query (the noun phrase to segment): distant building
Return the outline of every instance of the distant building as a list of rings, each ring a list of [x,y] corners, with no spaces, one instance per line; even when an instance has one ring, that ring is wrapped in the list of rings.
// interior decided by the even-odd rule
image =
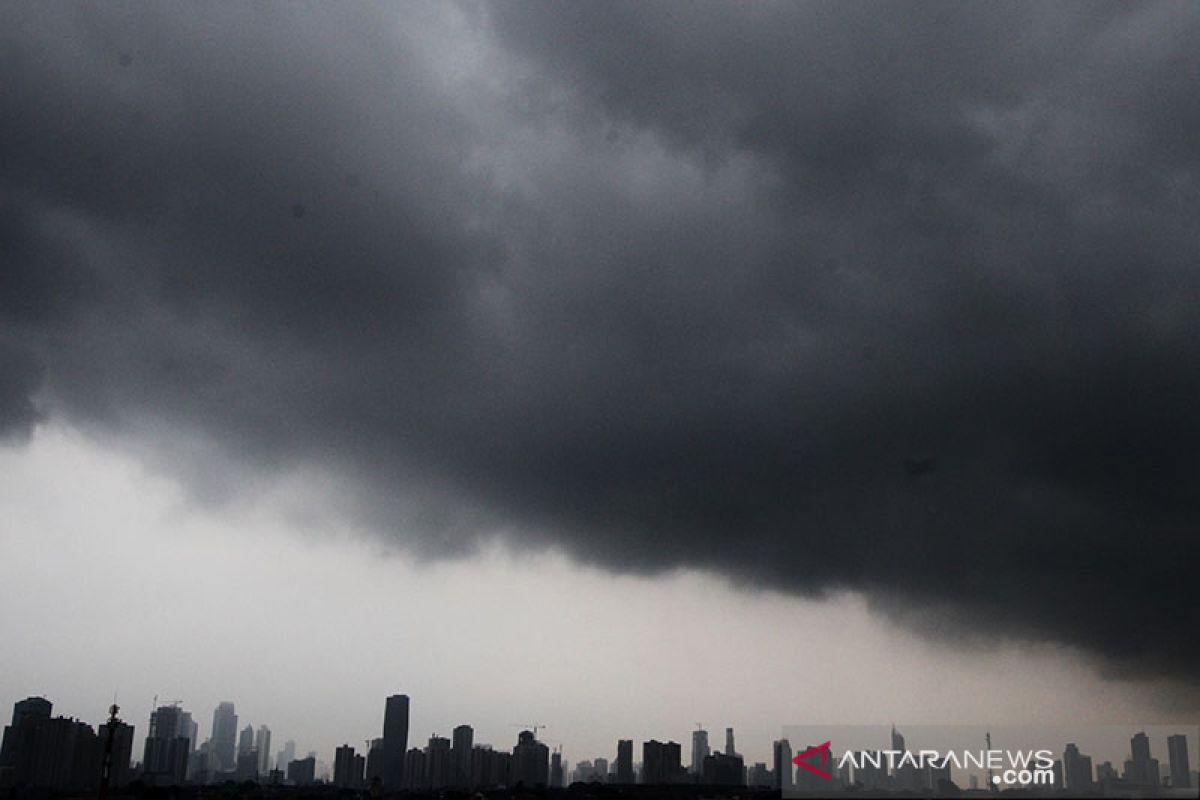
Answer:
[[[408,695],[390,695],[386,700],[383,730],[384,754],[384,786],[395,789],[405,786],[404,775],[407,761],[410,700]]]
[[[225,773],[232,772],[236,765],[236,743],[238,719],[233,702],[221,702],[214,711],[211,737],[213,760],[213,770],[217,773]]]
[[[564,782],[563,767],[561,753],[556,751],[551,754],[550,779],[550,788],[563,788]]]
[[[255,733],[252,725],[247,725],[239,734],[237,744],[237,758],[254,749],[254,741]]]
[[[471,781],[473,788],[490,789],[507,786],[509,782],[509,766],[512,758],[509,753],[494,750],[490,745],[472,747],[471,772],[472,776]]]
[[[426,782],[429,789],[438,790],[449,787],[451,782],[451,740],[436,735],[430,737],[426,751]]]
[[[284,747],[278,754],[276,764],[279,769],[286,770],[291,761],[295,760],[296,750],[296,744],[294,740],[289,740],[285,742]]]
[[[288,761],[286,768],[286,778],[288,783],[297,786],[307,786],[315,783],[316,761],[314,757],[310,756],[303,759]]]
[[[270,760],[271,730],[265,725],[261,725],[256,731],[255,736],[254,748],[257,752],[258,756],[258,762],[256,771],[260,775],[265,775],[270,772],[271,765]]]
[[[347,743],[335,749],[333,784],[337,787],[353,789],[361,788],[363,784],[363,759],[357,755],[354,748]]]
[[[607,759],[602,757],[598,757],[594,761],[593,765],[596,776],[596,780],[600,782],[607,782],[609,778],[609,763]]]
[[[177,786],[185,783],[191,746],[190,740],[184,733],[184,712],[176,703],[159,707],[150,714],[149,733],[145,741],[142,764],[142,779],[147,785]]]
[[[619,740],[616,763],[616,782],[622,784],[632,784],[635,780],[632,758],[632,752],[633,744],[632,740]]]
[[[522,731],[518,737],[518,742],[512,752],[510,785],[522,784],[527,787],[547,786],[549,777],[549,747],[535,739],[535,734],[530,731]]]
[[[733,727],[726,727],[726,744],[725,755],[731,755],[729,756],[737,755],[737,752],[735,748],[734,731]]]
[[[450,785],[456,788],[463,789],[471,787],[471,763],[473,743],[473,728],[466,724],[455,727],[452,733],[452,738],[450,774]]]
[[[237,757],[235,768],[233,776],[238,782],[253,781],[257,781],[258,777],[258,765],[259,761],[257,751],[253,747],[239,753]]]
[[[1169,768],[1172,788],[1193,788],[1192,776],[1190,771],[1186,736],[1182,734],[1168,736],[1168,750]]]
[[[643,766],[642,783],[656,785],[676,783],[680,782],[683,770],[681,763],[681,749],[678,743],[671,741],[663,743],[653,739],[643,744]]]
[[[31,697],[14,704],[11,724],[5,727],[0,747],[0,788],[32,786],[37,757],[37,746],[44,727],[50,720],[52,704],[49,700],[39,697]]]
[[[719,786],[740,786],[744,784],[744,763],[741,756],[716,753],[705,757],[703,765],[703,782],[708,785]]]
[[[418,748],[412,748],[406,752],[402,767],[403,781],[402,787],[407,790],[414,791],[422,791],[427,789],[429,784],[426,778],[426,755],[424,751]]]
[[[376,738],[371,740],[366,760],[365,769],[365,781],[369,785],[377,779],[382,783],[384,774],[385,752],[382,738]]]
[[[692,732],[692,745],[690,771],[694,774],[698,775],[702,774],[704,759],[711,753],[708,741],[708,732],[702,729],[698,729]]]
[[[134,726],[118,721],[112,727],[111,769],[110,773],[109,786],[113,788],[126,787],[133,779],[131,763],[134,740]],[[98,728],[97,734],[102,754],[110,735],[110,724],[106,722]]]
[[[1063,787],[1073,792],[1084,792],[1089,791],[1094,787],[1092,761],[1090,756],[1081,754],[1075,743],[1067,743],[1062,759],[1063,771]]]
[[[774,780],[774,788],[786,792],[791,790],[793,785],[792,777],[793,769],[792,759],[793,755],[789,740],[782,739],[773,742]]]

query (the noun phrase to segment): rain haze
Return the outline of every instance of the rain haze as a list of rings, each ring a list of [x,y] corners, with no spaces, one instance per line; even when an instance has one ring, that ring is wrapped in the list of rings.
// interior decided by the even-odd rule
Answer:
[[[614,756],[617,739],[686,741],[692,727],[735,728],[748,762],[766,761],[785,724],[1150,724],[1200,719],[1200,611],[1195,588],[1200,552],[1200,9],[1194,4],[703,3],[88,4],[0,3],[0,667],[0,704],[44,694],[60,713],[99,723],[114,695],[141,737],[153,700],[182,700],[206,737],[213,707],[231,699],[242,718],[332,762],[334,746],[380,736],[385,696],[409,694],[413,743],[463,723],[501,750],[530,722],[570,760]]]

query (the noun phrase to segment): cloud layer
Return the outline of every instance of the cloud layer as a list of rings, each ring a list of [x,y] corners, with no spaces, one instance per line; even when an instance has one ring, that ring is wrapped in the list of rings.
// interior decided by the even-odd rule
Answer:
[[[199,488],[307,466],[341,474],[361,515],[404,546],[434,556],[464,553],[487,531],[506,530],[523,547],[558,546],[583,561],[624,572],[696,567],[802,594],[855,588],[907,623],[943,634],[998,633],[1077,644],[1114,669],[1195,679],[1200,445],[1200,361],[1197,154],[1200,13],[1186,5],[607,4],[172,7],[5,5],[0,41],[0,432],[17,442],[48,415],[169,450],[186,439],[207,448],[176,468]]]

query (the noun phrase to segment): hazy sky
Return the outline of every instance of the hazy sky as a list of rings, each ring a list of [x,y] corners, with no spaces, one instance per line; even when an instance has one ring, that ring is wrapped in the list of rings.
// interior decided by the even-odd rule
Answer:
[[[1200,605],[1194,598],[1200,516],[1199,138],[1200,12],[1194,4],[638,4],[0,4],[0,498],[1,702],[43,692],[64,712],[97,722],[115,687],[143,728],[151,696],[184,700],[206,735],[217,700],[309,749],[378,735],[385,694],[413,695],[413,739],[473,721],[480,740],[508,746],[519,722],[543,721],[571,759],[614,754],[616,737],[685,739],[693,722],[738,727],[747,754],[763,760],[780,726],[823,716],[832,722],[1194,721],[1199,714]]]

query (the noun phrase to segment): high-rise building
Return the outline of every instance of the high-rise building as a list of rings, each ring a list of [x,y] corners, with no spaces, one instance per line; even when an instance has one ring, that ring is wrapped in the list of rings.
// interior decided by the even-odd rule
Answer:
[[[609,763],[607,759],[602,757],[599,757],[594,760],[593,768],[599,782],[607,782],[609,779],[608,775],[609,771]]]
[[[682,771],[680,745],[672,741],[666,742],[660,742],[656,740],[651,740],[643,743],[643,764],[642,783],[654,785],[668,784],[679,782]]]
[[[695,775],[701,774],[703,770],[703,761],[710,753],[708,741],[708,731],[699,728],[692,733],[692,745],[690,771]]]
[[[336,787],[353,789],[360,788],[363,782],[362,763],[362,758],[356,754],[355,749],[347,743],[335,749],[334,773],[333,782]]]
[[[261,725],[256,732],[254,748],[257,752],[258,758],[257,772],[261,775],[267,775],[270,771],[270,758],[271,730],[265,725]]]
[[[1092,760],[1090,756],[1081,754],[1075,743],[1067,743],[1062,759],[1064,786],[1073,793],[1090,791],[1093,786],[1093,779]]]
[[[296,786],[306,786],[315,782],[316,758],[310,755],[306,758],[297,760],[290,760],[287,764],[287,782]]]
[[[191,713],[186,711],[181,710],[178,728],[178,735],[189,739],[189,752],[194,752],[199,745],[198,738],[198,724],[194,721]]]
[[[118,721],[112,724],[107,722],[99,726],[97,733],[97,737],[102,748],[108,747],[107,743],[110,736],[110,726],[112,739],[111,752],[111,764],[109,780],[109,786],[115,788],[123,787],[129,784],[133,779],[131,763],[134,739],[134,726]]]
[[[142,765],[142,779],[149,785],[176,786],[186,782],[188,759],[191,749],[190,741],[183,731],[185,712],[178,704],[167,704],[159,707],[150,714],[149,733],[145,741]]]
[[[49,722],[53,704],[43,697],[31,697],[14,704],[11,724],[5,727],[0,750],[0,788],[31,786],[37,759],[37,746],[40,733]]]
[[[633,784],[635,779],[632,760],[633,744],[633,740],[619,740],[618,745],[616,763],[616,782],[622,784]]]
[[[737,755],[734,738],[734,729],[731,727],[726,727],[726,744],[725,755],[731,755],[729,756]]]
[[[741,756],[732,756],[718,753],[707,756],[704,761],[702,775],[703,782],[708,785],[731,786],[740,786],[744,784],[744,763]]]
[[[426,774],[427,757],[425,751],[414,747],[406,752],[404,761],[403,770],[404,781],[403,788],[414,791],[422,791],[428,789],[429,785]]]
[[[471,787],[471,763],[473,744],[473,727],[464,724],[453,729],[451,754],[450,785],[456,788],[464,789]]]
[[[549,748],[544,744],[537,741],[533,732],[527,730],[519,733],[517,745],[513,748],[510,779],[513,785],[522,784],[527,787],[547,786],[549,776]]]
[[[1126,762],[1125,775],[1126,779],[1136,784],[1151,786],[1159,786],[1159,762],[1151,756],[1149,738],[1144,732],[1140,732],[1131,737],[1131,759]]]
[[[369,786],[377,779],[382,783],[384,772],[384,757],[383,740],[381,737],[370,740],[370,744],[366,761],[366,766],[365,781]]]
[[[447,738],[434,735],[430,737],[426,751],[426,775],[429,788],[435,791],[446,788],[450,785],[451,775],[451,741]]]
[[[408,737],[409,717],[409,697],[405,695],[392,695],[386,700],[383,730],[384,762],[384,786],[394,789],[404,786],[404,777]]]
[[[783,739],[773,742],[774,760],[774,788],[786,792],[791,791],[793,784],[792,776],[793,770],[792,758],[793,754],[789,740]]]
[[[248,725],[240,731],[237,743],[237,755],[239,759],[244,755],[254,749],[254,737],[255,733],[252,725]]]
[[[236,767],[236,746],[238,719],[234,704],[230,702],[221,702],[214,711],[211,737],[213,761],[212,769],[218,773],[231,773]]]
[[[564,779],[561,753],[557,750],[551,754],[550,779],[550,788],[562,788],[564,784]]]
[[[1182,734],[1168,736],[1168,753],[1171,788],[1192,788],[1191,775],[1188,753],[1186,736]]]

